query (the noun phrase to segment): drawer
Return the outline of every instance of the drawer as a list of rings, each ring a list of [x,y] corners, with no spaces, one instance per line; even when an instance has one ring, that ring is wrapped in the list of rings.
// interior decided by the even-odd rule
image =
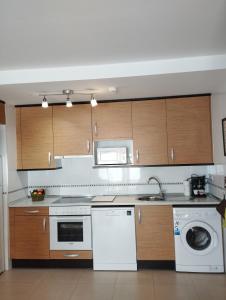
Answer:
[[[73,251],[65,250],[51,250],[50,253],[50,258],[53,259],[92,259],[92,251],[86,250],[77,250]]]
[[[42,215],[49,215],[49,208],[47,207],[17,207],[15,208],[14,209],[14,214],[15,216],[19,216],[30,215],[28,216],[35,215],[39,216]]]

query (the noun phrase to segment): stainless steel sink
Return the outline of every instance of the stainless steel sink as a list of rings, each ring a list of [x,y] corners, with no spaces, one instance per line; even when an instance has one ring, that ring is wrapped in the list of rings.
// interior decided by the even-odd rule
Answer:
[[[165,200],[164,195],[156,194],[151,194],[149,195],[144,195],[137,198],[137,200],[144,201],[163,201]]]

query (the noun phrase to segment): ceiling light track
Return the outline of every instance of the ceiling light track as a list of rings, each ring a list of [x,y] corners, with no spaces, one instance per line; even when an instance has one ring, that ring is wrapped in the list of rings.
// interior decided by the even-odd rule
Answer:
[[[76,94],[86,95],[90,95],[91,97],[90,103],[92,107],[94,107],[98,105],[97,101],[95,98],[93,93],[90,93],[91,89],[89,91],[85,92],[80,92],[69,89],[66,89],[62,90],[62,93],[47,93],[44,94],[40,93],[39,96],[43,96],[42,105],[43,108],[47,108],[48,106],[48,102],[46,97],[47,95],[48,94],[48,96],[66,96],[66,107],[70,108],[71,107],[73,106],[72,102],[70,98],[71,95]]]

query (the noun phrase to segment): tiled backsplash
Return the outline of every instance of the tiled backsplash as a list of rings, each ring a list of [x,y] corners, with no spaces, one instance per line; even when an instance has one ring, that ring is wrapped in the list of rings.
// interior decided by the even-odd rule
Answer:
[[[72,195],[92,195],[115,194],[132,194],[153,193],[158,192],[158,186],[154,183],[148,185],[147,181],[150,176],[157,176],[163,184],[163,189],[169,193],[183,193],[183,181],[191,176],[191,174],[206,175],[208,174],[208,166],[197,166],[153,167],[135,167],[93,168],[93,157],[76,157],[78,158],[62,159],[62,169],[57,170],[28,172],[28,181],[29,191],[36,187],[45,187],[47,191],[47,194]]]

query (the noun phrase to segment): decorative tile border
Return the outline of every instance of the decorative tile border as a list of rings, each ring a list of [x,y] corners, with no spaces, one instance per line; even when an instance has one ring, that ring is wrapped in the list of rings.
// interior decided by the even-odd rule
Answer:
[[[148,186],[153,185],[151,186],[159,185],[156,183],[149,183],[151,184],[145,183],[116,183],[114,184],[71,184],[53,185],[36,185],[28,186],[28,189],[37,188],[67,188],[86,187],[102,187],[100,186],[107,187],[128,186]],[[183,182],[163,182],[162,185],[183,185]]]
[[[13,190],[7,192],[3,192],[3,195],[10,194],[12,194],[23,190],[28,189],[28,186],[27,186],[25,187],[24,187]]]

